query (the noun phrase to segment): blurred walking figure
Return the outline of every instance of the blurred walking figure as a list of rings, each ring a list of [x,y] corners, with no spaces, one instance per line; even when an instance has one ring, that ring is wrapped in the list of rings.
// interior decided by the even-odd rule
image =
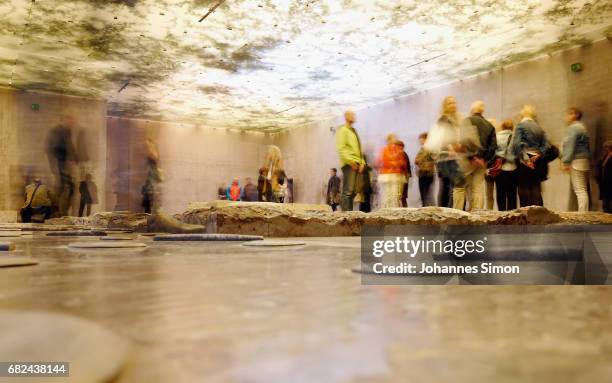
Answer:
[[[227,200],[234,201],[240,201],[240,200],[242,196],[242,189],[239,184],[239,180],[238,178],[234,178],[231,184],[227,186],[226,191]]]
[[[242,198],[243,201],[251,202],[255,202],[258,201],[259,196],[257,186],[253,184],[252,179],[249,177],[246,178],[246,183],[243,189]]]
[[[433,185],[435,160],[431,152],[427,151],[424,147],[427,137],[427,133],[423,133],[419,135],[419,140],[421,147],[416,156],[415,163],[418,168],[417,176],[418,175],[419,190],[421,198],[422,206],[429,206],[433,205],[430,194],[431,185]]]
[[[460,118],[457,109],[456,99],[452,96],[448,96],[443,100],[441,114],[437,122],[428,135],[424,148],[435,156],[440,183],[438,201],[438,205],[444,207],[452,207],[452,190],[454,181],[461,176],[452,147],[457,143]]]
[[[400,146],[399,142],[394,134],[387,135],[387,144],[381,152],[378,162],[378,182],[380,187],[381,197],[381,208],[390,208],[401,207],[401,201],[403,186],[406,181],[406,162],[403,151]]]
[[[543,206],[541,186],[541,182],[546,179],[547,167],[546,159],[542,158],[550,150],[550,145],[544,131],[536,121],[536,114],[535,107],[529,104],[525,104],[521,111],[522,120],[516,127],[512,138],[510,152],[518,159],[517,178],[519,198],[521,207],[534,205],[539,206]]]
[[[265,176],[265,180],[262,191],[265,201],[272,202],[280,202],[284,199],[285,179],[286,178],[280,148],[274,145],[269,145],[263,168]]]
[[[146,138],[146,151],[147,173],[146,179],[141,191],[142,197],[142,206],[144,209],[145,213],[151,213],[155,214],[159,212],[161,202],[160,197],[161,194],[159,189],[162,178],[161,170],[159,166],[159,153],[155,144],[151,138]]]
[[[336,211],[337,207],[341,201],[341,191],[340,189],[341,185],[341,181],[337,174],[337,169],[333,167],[330,171],[330,177],[328,181],[326,196],[326,203],[331,206],[332,210]]]
[[[600,198],[603,203],[603,210],[607,213],[612,213],[612,141],[606,141],[603,145],[603,150],[604,154],[599,162],[597,179],[599,184],[600,194]]]
[[[494,170],[496,174],[494,176],[498,210],[503,211],[517,209],[517,172],[516,159],[510,148],[510,144],[512,140],[514,125],[511,120],[506,120],[502,122],[500,130],[497,134],[497,148],[496,155],[498,159],[498,163],[499,169]]]
[[[86,173],[85,180],[81,181],[79,185],[80,198],[79,209],[79,217],[82,217],[85,210],[86,210],[86,216],[91,215],[91,205],[97,202],[97,188],[95,184],[92,180],[92,175]]]
[[[47,154],[52,171],[56,171],[57,184],[55,194],[58,200],[57,205],[59,216],[67,216],[72,202],[75,186],[71,173],[70,162],[78,162],[78,160],[72,138],[72,132],[76,125],[75,120],[72,116],[66,115],[63,119],[62,123],[54,127],[49,133],[47,137]]]
[[[362,151],[359,136],[353,126],[356,120],[356,116],[353,111],[349,110],[345,112],[345,124],[338,128],[336,135],[336,144],[339,156],[343,176],[341,206],[343,211],[353,211],[354,197],[361,190],[357,190],[358,182],[363,183],[359,178],[363,174],[366,164]]]
[[[572,188],[578,200],[578,211],[585,212],[589,210],[589,189],[588,185],[589,177],[591,155],[590,146],[590,138],[587,129],[581,121],[582,113],[578,108],[573,107],[568,109],[566,119],[568,126],[562,149],[562,165],[564,170],[570,172],[570,177]]]
[[[476,101],[472,104],[471,111],[471,116],[464,122],[464,126],[460,126],[459,151],[462,153],[460,166],[462,173],[461,182],[456,182],[453,191],[453,208],[461,210],[465,209],[466,193],[468,193],[469,208],[472,210],[484,209],[485,176],[487,165],[493,162],[497,146],[495,129],[491,123],[483,117],[484,103],[481,101]]]
[[[411,171],[411,165],[410,160],[408,155],[405,151],[405,145],[403,141],[398,141],[398,144],[401,151],[406,165],[405,168],[405,182],[403,183],[401,197],[401,207],[408,207],[407,199],[408,197],[408,189],[410,177],[412,176]]]
[[[21,221],[25,223],[33,222],[32,221],[33,216],[38,215],[42,217],[39,221],[43,222],[45,220],[50,218],[52,210],[52,204],[51,193],[48,187],[42,183],[41,178],[34,178],[33,182],[26,186],[25,191],[25,202],[20,211]]]
[[[259,171],[258,179],[257,183],[258,199],[261,202],[266,200],[265,197],[264,192],[265,194],[267,180],[266,179],[266,169],[264,168],[260,168]]]

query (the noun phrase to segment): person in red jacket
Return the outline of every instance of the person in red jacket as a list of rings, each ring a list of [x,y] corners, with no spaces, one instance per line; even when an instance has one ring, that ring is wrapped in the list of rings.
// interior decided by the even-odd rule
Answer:
[[[407,165],[406,158],[402,149],[399,144],[399,142],[394,134],[390,134],[387,138],[387,145],[383,148],[378,161],[378,182],[380,186],[381,204],[381,208],[388,208],[401,207],[401,198],[404,184],[406,181],[406,173]]]

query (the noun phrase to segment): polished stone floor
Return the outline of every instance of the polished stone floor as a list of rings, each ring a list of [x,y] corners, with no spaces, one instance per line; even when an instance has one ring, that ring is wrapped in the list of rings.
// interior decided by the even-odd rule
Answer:
[[[356,382],[612,382],[612,289],[607,286],[361,286],[360,275],[350,271],[359,263],[360,238],[306,238],[304,246],[274,249],[242,246],[238,243],[185,243],[153,242],[150,237],[127,235],[147,244],[148,248],[116,249],[68,249],[68,243],[99,240],[95,238],[47,237],[42,232],[12,240],[17,249],[0,257],[27,255],[39,260],[40,265],[0,269],[0,309],[46,310],[70,314],[96,322],[131,342],[131,352],[118,382],[251,382],[255,383]]]

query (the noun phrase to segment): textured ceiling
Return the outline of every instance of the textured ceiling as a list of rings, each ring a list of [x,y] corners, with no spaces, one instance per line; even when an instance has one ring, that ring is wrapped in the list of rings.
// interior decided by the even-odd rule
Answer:
[[[357,108],[550,52],[612,35],[612,1],[458,0],[413,1],[357,0],[194,0],[0,0],[0,85],[29,90],[37,90],[108,99],[110,115],[165,120],[198,122],[207,126],[270,130],[296,126],[336,115],[345,105]]]

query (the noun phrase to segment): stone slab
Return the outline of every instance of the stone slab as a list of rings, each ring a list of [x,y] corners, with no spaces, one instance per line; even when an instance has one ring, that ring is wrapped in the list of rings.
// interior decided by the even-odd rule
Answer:
[[[45,234],[48,236],[62,237],[83,236],[107,236],[106,232],[102,231],[90,231],[84,230],[82,231],[70,231],[52,232]]]
[[[92,241],[90,242],[79,242],[71,243],[67,246],[70,248],[87,249],[107,249],[111,248],[115,249],[124,248],[143,248],[148,246],[143,243],[138,242],[118,241]]]
[[[157,235],[152,239],[155,241],[253,241],[262,240],[263,236],[251,235],[227,234],[169,234],[167,235]]]
[[[255,241],[243,243],[242,246],[261,247],[281,247],[302,246],[307,244],[303,241],[279,240],[263,240],[261,241]]]
[[[36,311],[0,311],[0,361],[42,361],[69,362],[69,378],[23,378],[15,379],[21,382],[49,382],[53,381],[70,382],[82,382],[99,383],[112,381],[119,376],[127,358],[128,352],[128,344],[112,332],[90,321],[72,316],[50,312]]]
[[[37,265],[39,262],[32,258],[23,256],[0,256],[0,268],[14,267],[27,266]]]
[[[103,236],[99,238],[100,240],[107,241],[131,241],[135,239],[133,237],[121,236],[112,235],[114,236]]]

